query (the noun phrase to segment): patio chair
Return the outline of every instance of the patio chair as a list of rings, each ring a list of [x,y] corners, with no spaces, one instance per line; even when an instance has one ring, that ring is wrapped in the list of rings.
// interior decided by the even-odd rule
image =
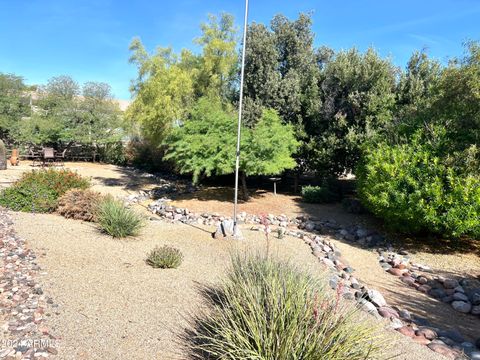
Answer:
[[[68,150],[68,148],[65,148],[61,153],[57,154],[56,154],[55,158],[55,162],[60,165],[63,166],[64,166],[64,162],[66,157],[66,154]]]
[[[26,155],[26,158],[32,160],[32,166],[35,166],[36,162],[43,163],[43,158],[42,154],[36,151],[32,148],[31,147],[28,151],[28,155]]]
[[[44,148],[43,151],[43,164],[45,165],[50,162],[50,163],[54,163],[55,161],[55,156],[54,149],[52,148]]]

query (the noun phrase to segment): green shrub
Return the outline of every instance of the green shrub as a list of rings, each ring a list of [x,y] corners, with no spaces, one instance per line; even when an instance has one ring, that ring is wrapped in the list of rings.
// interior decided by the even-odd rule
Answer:
[[[219,289],[213,290],[208,289],[204,292],[212,307],[195,317],[194,331],[186,337],[190,342],[190,351],[194,357],[213,359],[273,359],[280,360],[347,359],[352,360],[374,358],[379,354],[382,341],[375,327],[361,314],[341,300],[339,294],[333,297],[333,292],[325,288],[322,283],[288,264],[263,256],[234,256],[226,279]]]
[[[148,255],[146,260],[147,264],[148,264],[155,268],[177,268],[181,264],[183,260],[183,256],[179,249],[165,245],[161,247],[155,247]]]
[[[359,195],[367,208],[395,229],[410,232],[427,231],[451,236],[472,235],[480,238],[480,179],[476,176],[466,174],[445,165],[439,157],[434,156],[431,149],[427,145],[414,144],[410,145],[389,146],[384,144],[372,148],[366,152],[362,164],[357,171]]]
[[[114,237],[124,237],[137,235],[143,225],[143,221],[139,214],[128,208],[120,201],[113,198],[114,197],[108,196],[98,204],[97,221],[101,229],[106,233]]]
[[[69,190],[74,188],[83,189],[90,187],[89,181],[76,173],[66,169],[56,170],[58,169],[47,169],[45,170],[35,170],[23,174],[21,178],[10,187],[5,189],[0,196],[0,205],[10,208],[16,211],[35,212],[51,212],[55,210],[59,197]]]
[[[329,203],[338,200],[338,196],[326,185],[322,186],[302,186],[302,197],[305,202],[310,203]]]

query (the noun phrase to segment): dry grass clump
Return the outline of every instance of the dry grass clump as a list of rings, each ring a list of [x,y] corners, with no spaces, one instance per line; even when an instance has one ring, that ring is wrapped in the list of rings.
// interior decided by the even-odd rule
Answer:
[[[92,222],[96,220],[96,213],[99,202],[102,198],[101,194],[95,191],[78,189],[73,189],[68,191],[59,199],[58,204],[57,213],[67,218]]]
[[[356,360],[377,358],[380,354],[383,341],[379,336],[378,329],[358,313],[356,309],[343,302],[339,294],[334,294],[319,281],[289,264],[264,256],[233,256],[232,266],[223,284],[216,290],[207,289],[204,294],[210,302],[212,308],[194,316],[194,331],[185,336],[191,355],[199,359],[233,359],[237,360],[258,359],[293,360],[328,360]]]
[[[169,246],[165,245],[161,247],[155,247],[148,255],[146,260],[147,264],[148,264],[155,268],[176,268],[182,263],[183,259],[183,255],[179,249]]]

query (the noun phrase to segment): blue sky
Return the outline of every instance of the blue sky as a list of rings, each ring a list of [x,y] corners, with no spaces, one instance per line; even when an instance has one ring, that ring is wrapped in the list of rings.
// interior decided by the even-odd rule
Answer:
[[[67,73],[81,83],[89,80],[109,82],[116,97],[127,100],[130,96],[128,89],[130,79],[135,78],[135,67],[128,64],[128,46],[133,36],[139,36],[150,51],[158,45],[171,46],[178,50],[184,47],[191,47],[193,38],[199,35],[199,24],[206,19],[206,14],[224,11],[234,14],[238,25],[242,22],[244,0],[179,0],[171,1],[131,0],[0,0],[0,72],[15,73],[24,77],[29,84],[45,83],[48,78]],[[427,47],[431,56],[443,61],[463,53],[462,42],[469,39],[480,40],[480,0],[404,0],[400,1],[360,0],[329,1],[323,0],[300,0],[294,1],[250,0],[250,21],[268,23],[274,14],[282,13],[291,18],[295,18],[299,12],[313,12],[315,39],[316,45],[326,45],[338,50],[355,46],[363,50],[373,45],[383,56],[390,56],[396,64],[403,67],[413,51]]]

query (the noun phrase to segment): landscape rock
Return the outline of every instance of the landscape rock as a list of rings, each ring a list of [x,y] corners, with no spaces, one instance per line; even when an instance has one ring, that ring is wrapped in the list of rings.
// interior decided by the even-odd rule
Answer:
[[[415,332],[413,328],[409,326],[404,326],[398,329],[397,330],[397,331],[406,336],[411,338],[415,337]]]
[[[371,289],[367,291],[367,294],[370,300],[375,306],[380,307],[386,306],[386,301],[380,292],[376,290],[372,289]]]
[[[455,360],[455,359],[458,354],[459,353],[453,350],[453,349],[446,345],[435,343],[431,342],[433,343],[428,344],[427,346],[433,351],[442,355],[443,355],[449,359]]]
[[[437,335],[436,331],[430,328],[425,327],[416,331],[416,335],[420,335],[425,337],[427,339],[432,340],[436,338],[437,336]]]
[[[470,303],[463,301],[453,301],[451,304],[453,308],[457,311],[464,313],[468,313],[471,311],[472,307]]]
[[[457,280],[453,279],[445,279],[443,283],[444,287],[447,289],[453,289],[459,286],[459,282]]]

